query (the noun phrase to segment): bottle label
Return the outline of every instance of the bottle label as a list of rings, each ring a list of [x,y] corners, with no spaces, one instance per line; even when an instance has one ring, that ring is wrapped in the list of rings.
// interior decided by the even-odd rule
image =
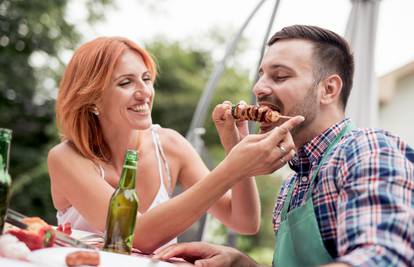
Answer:
[[[126,156],[125,160],[127,161],[131,161],[135,162],[138,161],[138,154],[136,150],[127,150],[126,155]]]
[[[124,194],[125,198],[129,200],[130,201],[134,201],[134,199],[135,189],[126,189],[125,191],[124,189]]]

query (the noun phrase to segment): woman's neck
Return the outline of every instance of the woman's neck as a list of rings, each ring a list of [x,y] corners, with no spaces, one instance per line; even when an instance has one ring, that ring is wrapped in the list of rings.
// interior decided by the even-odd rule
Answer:
[[[108,163],[113,166],[116,172],[119,173],[121,172],[125,153],[127,149],[137,149],[140,142],[141,132],[140,130],[128,130],[130,131],[112,130],[110,131],[104,132],[104,137],[107,144],[111,153],[111,157]]]

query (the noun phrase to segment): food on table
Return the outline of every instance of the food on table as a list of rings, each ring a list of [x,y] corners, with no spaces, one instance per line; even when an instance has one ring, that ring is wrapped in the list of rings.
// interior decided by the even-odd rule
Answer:
[[[68,235],[71,235],[72,234],[71,223],[70,222],[63,224],[59,224],[57,228],[56,229],[56,230],[64,233]]]
[[[267,106],[259,106],[243,104],[232,105],[231,113],[234,118],[238,120],[250,120],[254,121],[270,123],[278,121],[280,119],[288,119],[292,117],[282,115],[277,111],[273,110]]]
[[[30,252],[30,251],[26,244],[18,240],[15,236],[9,234],[5,234],[0,236],[0,256],[6,257],[7,258],[25,260]]]
[[[71,253],[66,256],[66,263],[68,267],[83,265],[97,266],[100,264],[100,260],[99,253],[94,251],[76,251]]]
[[[21,220],[21,221],[27,225],[27,229],[11,229],[6,233],[16,236],[19,240],[23,242],[28,246],[30,250],[41,249],[39,248],[49,247],[53,246],[55,238],[55,234],[54,229],[39,217],[27,217]]]

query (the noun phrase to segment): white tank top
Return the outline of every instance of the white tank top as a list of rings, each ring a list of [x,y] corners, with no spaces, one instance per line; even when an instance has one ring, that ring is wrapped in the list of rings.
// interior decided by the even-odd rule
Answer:
[[[153,201],[148,209],[149,210],[170,199],[172,192],[172,181],[169,166],[164,153],[159,136],[158,129],[161,127],[157,124],[151,126],[152,139],[155,149],[159,175],[160,181],[160,186],[158,191]],[[63,211],[58,210],[57,215],[57,220],[58,224],[70,223],[73,229],[81,230],[95,233],[103,235],[103,233],[90,225],[78,211],[72,206],[71,206]],[[168,191],[164,183],[164,175],[163,167],[167,175],[168,185],[169,189]],[[98,165],[102,179],[104,179],[105,173],[103,168],[99,163]],[[177,238],[175,238],[166,244],[177,243]]]

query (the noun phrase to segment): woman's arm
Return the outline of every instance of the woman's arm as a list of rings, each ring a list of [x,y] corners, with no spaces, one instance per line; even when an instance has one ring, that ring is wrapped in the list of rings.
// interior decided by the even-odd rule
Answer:
[[[222,168],[217,168],[211,178],[207,177],[203,183],[195,185],[185,193],[162,204],[138,217],[136,224],[134,246],[144,252],[151,252],[187,229],[207,211],[209,207],[231,187],[232,180],[224,178]],[[109,201],[114,189],[101,177],[94,164],[89,160],[83,157],[67,143],[63,143],[50,150],[48,157],[48,166],[52,187],[56,189],[54,193],[58,192],[63,195],[54,195],[54,198],[64,198],[94,227],[104,232]],[[204,165],[202,176],[206,176],[209,172]]]
[[[144,252],[149,253],[178,235],[187,229],[224,195],[229,189],[247,177],[255,175],[261,175],[270,173],[284,165],[280,160],[282,156],[277,146],[281,141],[285,142],[290,130],[303,121],[303,117],[295,117],[279,127],[266,134],[258,135],[250,135],[245,138],[236,146],[231,151],[223,161],[214,169],[203,178],[189,187],[186,191],[166,202],[165,202],[141,215],[138,219],[135,234],[134,246]],[[186,142],[174,144],[185,152],[181,145],[192,147]],[[187,161],[189,164],[185,167],[188,168],[195,162],[194,157],[190,157]],[[220,199],[219,205],[229,205],[230,201],[226,202]],[[285,155],[285,159],[289,160],[292,155]],[[196,159],[201,161],[195,153]],[[180,175],[187,176],[181,172]],[[186,171],[184,167],[182,171]]]
[[[289,121],[285,126],[274,129],[271,133],[262,135],[250,135],[240,142],[215,169],[183,193],[147,212],[138,217],[135,229],[134,247],[144,252],[149,253],[183,232],[205,213],[209,208],[233,186],[245,177],[270,173],[281,166],[279,150],[273,149],[291,129],[303,120],[297,118]],[[90,224],[100,230],[104,230],[109,200],[114,189],[101,178],[93,163],[83,157],[68,144],[64,143],[55,147],[49,152],[48,165],[52,186],[60,189],[64,196],[80,213]]]
[[[56,209],[61,209],[66,207],[56,206],[57,200],[63,200],[76,208],[81,215],[93,226],[99,230],[104,232],[107,212],[110,198],[114,190],[100,175],[99,171],[94,163],[81,155],[67,142],[63,142],[49,151],[48,158],[48,169],[51,182],[52,194]]]
[[[253,234],[258,231],[260,224],[260,206],[257,188],[254,177],[244,179],[237,183],[215,203],[209,210],[209,212],[227,226],[234,231],[245,234]],[[178,158],[180,163],[180,170],[178,174],[178,178],[180,182],[185,189],[189,188],[206,176],[209,172],[207,168],[195,150],[186,139],[174,131],[168,130],[169,133],[168,142],[163,142],[170,144],[168,148],[171,152],[170,153],[174,158]],[[228,175],[222,179],[228,179]],[[206,190],[205,194],[210,193]]]

